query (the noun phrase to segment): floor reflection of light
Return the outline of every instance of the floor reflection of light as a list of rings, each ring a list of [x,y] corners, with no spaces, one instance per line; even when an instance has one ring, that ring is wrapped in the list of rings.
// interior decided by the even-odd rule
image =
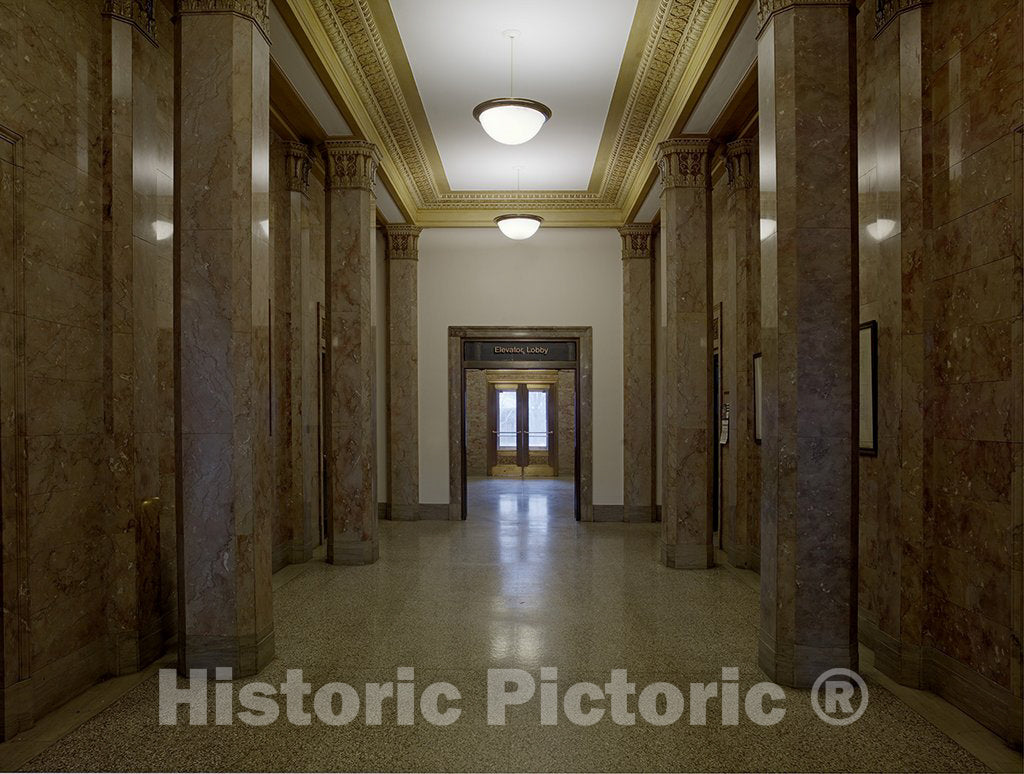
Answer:
[[[532,530],[548,532],[550,511],[549,506],[549,495],[530,495],[528,499],[527,514],[529,525]]]
[[[498,502],[498,511],[500,516],[515,516],[518,512],[518,496],[510,494],[500,494]]]
[[[505,658],[509,655],[510,645],[510,641],[507,624],[499,623],[492,624],[490,641],[491,659],[498,660]]]

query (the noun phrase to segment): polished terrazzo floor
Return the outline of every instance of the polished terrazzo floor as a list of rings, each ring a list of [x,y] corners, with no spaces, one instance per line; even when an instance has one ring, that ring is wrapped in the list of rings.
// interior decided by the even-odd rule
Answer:
[[[758,594],[728,567],[693,573],[665,569],[656,562],[657,525],[578,524],[572,516],[572,481],[470,481],[467,522],[382,523],[380,561],[369,567],[342,568],[311,561],[275,591],[277,658],[259,679],[280,684],[286,668],[301,668],[313,686],[336,680],[356,685],[395,680],[397,666],[415,667],[417,690],[439,679],[461,688],[463,716],[452,726],[396,726],[386,713],[382,727],[364,726],[361,716],[347,726],[250,726],[162,727],[157,724],[157,678],[153,676],[27,764],[31,770],[629,770],[984,771],[983,765],[875,682],[866,714],[851,727],[829,727],[812,715],[807,692],[789,691],[784,722],[766,729],[745,721],[735,727],[686,725],[621,727],[607,719],[586,729],[560,719],[558,726],[540,726],[536,702],[510,710],[510,726],[486,726],[486,669],[494,667],[558,667],[561,688],[583,679],[604,684],[612,668],[625,668],[639,687],[662,680],[684,687],[692,681],[717,681],[722,666],[738,666],[741,688],[764,679],[755,664]]]

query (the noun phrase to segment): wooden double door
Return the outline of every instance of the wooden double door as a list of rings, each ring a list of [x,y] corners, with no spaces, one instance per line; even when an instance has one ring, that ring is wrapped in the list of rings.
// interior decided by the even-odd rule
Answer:
[[[549,477],[558,475],[557,423],[558,413],[557,387],[555,383],[530,382],[506,383],[497,382],[489,385],[488,404],[489,445],[488,471],[491,476],[522,477]]]

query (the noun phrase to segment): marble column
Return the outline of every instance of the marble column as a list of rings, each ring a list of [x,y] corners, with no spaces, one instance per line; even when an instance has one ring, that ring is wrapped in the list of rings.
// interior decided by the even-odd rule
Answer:
[[[663,188],[661,218],[666,310],[662,469],[662,522],[661,559],[667,566],[679,568],[706,568],[713,565],[712,527],[712,324],[712,270],[710,156],[713,141],[705,136],[682,136],[659,144],[659,164]]]
[[[328,380],[325,417],[325,449],[327,472],[325,509],[328,523],[328,561],[335,564],[367,564],[376,561],[379,553],[378,536],[375,384],[376,356],[373,330],[371,270],[375,259],[376,234],[374,186],[378,156],[373,143],[353,140],[327,140],[323,146],[326,168],[326,276],[327,360]]]
[[[760,476],[760,448],[755,439],[753,400],[754,395],[753,356],[760,353],[760,278],[759,205],[757,194],[755,142],[751,139],[738,139],[726,145],[726,166],[728,177],[728,194],[727,215],[730,249],[734,251],[736,266],[736,337],[732,345],[735,349],[737,368],[737,392],[733,395],[730,440],[736,466],[736,495],[735,510],[726,514],[725,544],[730,561],[736,567],[755,569],[759,568]]]
[[[274,648],[271,588],[270,506],[273,501],[269,404],[269,43],[267,39],[267,3],[263,0],[179,0],[177,45],[178,79],[176,121],[175,251],[176,380],[179,525],[179,669],[233,667],[235,676],[255,674],[273,658]]]
[[[855,115],[854,3],[801,0],[761,0],[758,57],[761,216],[774,232],[762,242],[762,325],[764,392],[763,486],[761,532],[761,619],[758,662],[772,680],[789,686],[809,686],[827,668],[857,668],[856,590],[857,586],[857,326],[858,304]]]
[[[387,283],[388,357],[387,368],[388,390],[387,434],[388,442],[388,497],[391,518],[398,520],[417,519],[419,500],[418,477],[418,331],[417,308],[418,240],[421,228],[409,225],[390,225],[385,228],[387,251]]]
[[[653,292],[653,238],[655,226],[649,223],[632,223],[618,229],[622,239],[623,283],[623,306],[624,450],[624,519],[628,522],[650,522],[655,520],[654,477],[655,440]]]
[[[288,538],[282,556],[275,558],[275,563],[300,563],[309,560],[318,541],[316,474],[318,467],[315,449],[308,443],[318,424],[317,414],[316,385],[319,356],[315,326],[316,296],[308,281],[308,241],[303,232],[303,208],[307,206],[311,161],[308,147],[302,142],[283,141],[274,148],[273,164],[283,164],[283,187],[274,194],[280,221],[274,224],[273,279],[276,311],[273,321],[275,431],[274,436],[278,518],[284,523]]]

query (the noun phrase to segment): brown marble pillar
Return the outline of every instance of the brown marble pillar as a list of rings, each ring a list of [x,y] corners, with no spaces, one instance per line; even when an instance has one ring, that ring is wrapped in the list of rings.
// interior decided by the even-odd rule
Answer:
[[[655,434],[654,417],[653,249],[654,224],[634,223],[621,227],[623,271],[623,321],[624,441],[623,457],[624,467],[624,519],[628,522],[650,522],[655,520],[654,479]]]
[[[416,519],[419,503],[418,475],[418,331],[417,308],[418,240],[421,228],[409,225],[390,225],[385,228],[387,251],[387,285],[388,357],[387,368],[388,390],[387,404],[388,472],[388,499],[391,518],[398,520]]]
[[[775,682],[808,687],[825,670],[835,667],[856,668],[857,448],[856,354],[858,279],[857,273],[855,103],[854,3],[802,0],[762,0],[758,55],[761,215],[773,233],[762,242],[762,321],[764,396],[760,665]]]
[[[265,0],[191,0],[179,2],[177,47],[178,79],[176,121],[175,253],[176,277],[178,491],[179,513],[179,669],[233,667],[236,676],[256,673],[273,658],[270,515],[272,484],[269,402],[269,48]]]
[[[375,386],[376,358],[371,309],[372,299],[371,270],[375,257],[376,236],[374,186],[378,156],[373,143],[351,140],[329,140],[323,144],[326,167],[326,274],[327,360],[328,380],[325,417],[325,449],[327,472],[325,509],[328,523],[328,561],[335,564],[369,564],[378,558],[377,480]]]
[[[759,540],[760,512],[760,446],[755,439],[753,400],[754,396],[753,357],[761,352],[760,333],[760,278],[759,205],[757,194],[756,148],[753,139],[738,139],[726,146],[726,165],[728,177],[728,224],[730,249],[734,251],[736,264],[736,336],[732,345],[736,354],[737,390],[733,397],[729,445],[736,464],[736,491],[735,510],[725,513],[725,545],[731,563],[736,567],[756,569],[760,566]]]
[[[272,146],[272,161],[282,173],[278,187],[274,192],[276,221],[273,230],[273,280],[275,301],[272,331],[274,366],[274,433],[277,517],[286,538],[275,551],[275,566],[308,561],[318,541],[318,497],[315,435],[318,424],[316,390],[319,355],[316,338],[316,294],[310,286],[307,266],[309,247],[303,228],[303,210],[307,205],[311,161],[308,147],[302,142],[284,141]],[[271,180],[278,179],[276,170]]]
[[[663,187],[661,227],[664,237],[664,271],[666,311],[662,471],[662,560],[667,566],[681,568],[706,568],[713,565],[712,528],[712,364],[711,341],[712,311],[712,276],[710,154],[713,140],[704,136],[686,136],[667,140],[659,145],[659,163]]]

